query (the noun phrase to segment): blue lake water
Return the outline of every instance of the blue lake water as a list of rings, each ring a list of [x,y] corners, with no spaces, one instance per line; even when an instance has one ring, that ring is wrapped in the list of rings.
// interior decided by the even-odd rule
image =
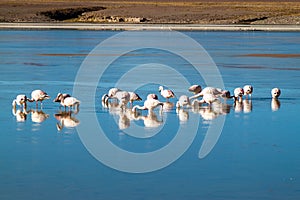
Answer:
[[[184,58],[164,50],[151,48],[141,48],[122,55],[110,54],[123,47],[117,45],[105,46],[109,51],[105,54],[95,54],[90,56],[103,60],[113,56],[117,56],[103,74],[96,88],[94,99],[84,102],[84,90],[76,96],[81,102],[80,111],[69,116],[62,115],[59,104],[52,102],[58,92],[68,93],[72,94],[78,71],[88,55],[97,45],[121,32],[115,31],[39,30],[24,31],[16,30],[0,30],[0,37],[0,124],[1,130],[0,143],[0,199],[201,199],[298,199],[300,195],[300,126],[299,122],[300,100],[300,32],[182,32],[188,37],[198,42],[208,53],[218,68],[226,89],[232,92],[234,88],[249,84],[253,85],[254,89],[252,100],[234,106],[233,101],[228,100],[222,113],[211,112],[208,107],[200,110],[186,109],[176,112],[174,106],[160,114],[157,109],[150,119],[146,111],[139,112],[140,118],[133,120],[118,109],[114,109],[112,100],[110,110],[101,104],[101,96],[114,86],[117,80],[135,66],[150,63],[157,63],[170,66],[186,76],[190,83],[206,86],[203,79]],[[115,147],[138,154],[158,151],[177,139],[176,134],[178,129],[187,130],[192,126],[197,125],[196,132],[183,131],[182,141],[190,140],[190,144],[178,159],[162,168],[148,173],[126,173],[98,160],[92,149],[99,149],[113,161],[116,160],[130,168],[135,164],[101,146],[102,140],[87,140],[99,131],[88,127],[84,130],[89,120],[85,116],[95,116],[106,137]],[[42,109],[36,108],[34,103],[28,103],[28,113],[12,110],[11,101],[19,94],[25,94],[29,97],[33,89],[43,89],[51,96],[51,100],[44,100]],[[131,82],[125,82],[124,89],[138,80],[147,80],[148,76],[154,76],[160,79],[174,79],[177,84],[165,86],[192,96],[187,90],[182,90],[180,80],[157,70],[157,74],[140,74]],[[144,100],[149,93],[156,93],[161,101],[165,101],[158,93],[158,84],[146,84],[136,90]],[[270,91],[274,87],[278,87],[283,91],[278,101],[272,102]],[[208,129],[217,125],[221,120],[225,120],[220,133],[207,135]],[[212,142],[211,148],[204,157],[199,156],[199,152],[205,142]],[[139,136],[130,135],[130,131],[135,126],[139,127]],[[85,83],[77,83],[89,91],[90,84],[88,76]],[[180,143],[167,151],[174,152],[182,147]],[[189,52],[197,57],[197,52],[191,48]],[[175,104],[177,100],[171,98],[170,103]],[[143,31],[138,39],[143,41]],[[163,155],[157,162],[164,160]]]

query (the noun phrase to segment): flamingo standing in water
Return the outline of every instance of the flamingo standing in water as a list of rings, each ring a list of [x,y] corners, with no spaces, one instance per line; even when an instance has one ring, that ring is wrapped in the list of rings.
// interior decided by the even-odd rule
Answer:
[[[143,110],[149,110],[147,111],[152,112],[156,107],[161,106],[163,108],[164,103],[159,101],[159,100],[156,99],[157,96],[155,94],[151,94],[147,96],[147,100],[144,102],[144,106],[141,106],[137,105],[132,108],[132,111],[135,112],[137,108],[138,109]]]
[[[167,99],[168,102],[169,98],[174,98],[175,96],[173,92],[174,91],[168,90],[163,88],[163,86],[159,86],[159,91],[162,96]]]
[[[190,101],[188,96],[184,95],[180,96],[180,97],[176,104],[176,108],[178,108],[186,106],[190,106]]]
[[[12,104],[13,108],[16,108],[17,105],[23,107],[25,110],[27,106],[26,102],[28,99],[26,95],[22,94],[19,95],[18,94],[14,100],[13,100]]]
[[[281,94],[281,90],[278,88],[273,88],[271,91],[272,98],[277,99],[278,99],[278,98]]]
[[[251,99],[252,95],[253,89],[253,86],[249,85],[246,85],[243,87],[244,93],[244,94],[246,97],[247,99],[248,95]]]
[[[234,97],[235,101],[240,100],[238,101],[242,101],[242,98],[244,94],[244,92],[243,88],[239,88],[241,87],[237,88],[234,90]]]
[[[67,107],[68,107],[70,111],[71,107],[77,106],[77,110],[80,104],[80,101],[74,97],[64,97],[63,94],[59,93],[58,95],[58,99],[60,102],[60,104],[66,108]]]
[[[189,98],[191,99],[189,100],[203,96],[207,94],[210,94],[216,97],[224,95],[224,92],[227,90],[222,91],[224,90],[218,88],[212,87],[205,87],[201,92]]]
[[[50,97],[45,91],[41,90],[35,90],[33,91],[32,91],[31,95],[31,99],[28,99],[29,102],[31,102],[35,101],[36,103],[36,107],[38,107],[38,101],[40,101],[41,102],[41,106],[42,108],[42,101],[50,98]]]
[[[109,98],[115,98],[116,100],[116,97],[115,96],[117,92],[122,91],[118,88],[112,88],[107,92],[109,93],[105,94],[102,96],[102,100],[103,102],[107,102]]]
[[[54,102],[59,102],[60,103],[61,102],[60,98],[59,98],[61,94],[62,94],[63,98],[71,97],[71,95],[66,93],[62,93],[64,94],[60,93],[58,93],[56,97],[53,101]]]

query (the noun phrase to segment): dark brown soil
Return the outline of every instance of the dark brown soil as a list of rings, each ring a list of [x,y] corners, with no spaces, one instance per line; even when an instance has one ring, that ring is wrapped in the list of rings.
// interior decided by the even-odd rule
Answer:
[[[97,0],[90,0],[84,1],[80,0],[47,0],[2,0],[0,3],[0,22],[78,22],[111,23],[184,23],[211,24],[300,24],[300,0],[278,1],[280,0],[262,0],[258,1],[252,0],[205,0],[201,1],[191,0],[184,1],[180,0],[171,1],[167,0],[121,0],[117,1]]]

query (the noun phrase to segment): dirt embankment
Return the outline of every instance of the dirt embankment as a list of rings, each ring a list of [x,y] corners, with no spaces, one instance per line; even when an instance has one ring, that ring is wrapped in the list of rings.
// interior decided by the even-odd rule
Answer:
[[[124,0],[114,1],[92,0],[88,1],[70,0],[63,1],[55,0],[25,0],[21,1],[13,0],[5,0],[0,2],[0,22],[82,22],[105,23],[186,23],[209,24],[300,24],[300,0],[281,1],[275,0],[263,0],[259,1],[251,0],[207,0],[201,1],[189,0],[185,1],[179,0],[172,1],[168,0]]]

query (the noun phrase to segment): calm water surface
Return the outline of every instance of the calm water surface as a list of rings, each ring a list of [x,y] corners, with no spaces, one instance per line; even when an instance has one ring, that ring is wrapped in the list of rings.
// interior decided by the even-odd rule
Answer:
[[[143,139],[134,138],[125,133],[128,128],[128,118],[124,118],[117,112],[109,111],[101,105],[100,97],[114,85],[114,81],[131,66],[151,62],[164,63],[181,70],[188,76],[191,83],[205,86],[202,77],[188,70],[189,66],[184,59],[176,58],[167,52],[151,49],[139,50],[120,57],[106,73],[97,88],[95,110],[99,122],[106,131],[106,136],[117,146],[125,150],[139,153],[154,151],[163,147],[174,138],[179,126],[188,126],[191,119],[196,116],[200,116],[199,128],[193,143],[179,159],[165,168],[150,173],[138,174],[124,173],[105,166],[91,155],[83,144],[75,127],[82,125],[81,114],[92,112],[92,106],[83,101],[78,114],[72,114],[72,118],[62,116],[58,105],[51,101],[58,92],[71,93],[78,69],[88,53],[103,40],[118,33],[114,31],[72,31],[68,30],[42,31],[15,31],[1,30],[0,35],[0,122],[1,131],[0,172],[0,199],[201,199],[298,199],[300,195],[300,137],[299,133],[300,89],[300,33],[254,32],[183,32],[200,43],[210,55],[220,70],[226,89],[231,91],[236,87],[250,83],[255,87],[252,101],[234,108],[232,100],[227,101],[228,107],[227,113],[218,114],[203,110],[194,113],[191,109],[184,110],[189,113],[189,119],[184,122],[180,121],[174,107],[160,116],[156,111],[155,121],[165,123],[164,127],[147,128],[145,120],[130,121],[130,125],[136,124],[143,127],[145,136],[155,130],[160,130],[160,134]],[[51,100],[44,101],[43,109],[36,109],[34,104],[29,104],[29,114],[12,111],[11,103],[17,94],[24,93],[29,96],[33,89],[43,89],[51,96]],[[224,115],[226,119],[221,135],[211,152],[203,160],[198,157],[199,150],[204,139],[208,126]],[[282,91],[279,108],[272,110],[270,92],[272,87],[280,87]],[[144,100],[148,93],[157,93],[157,85],[147,85],[137,90]],[[278,107],[278,101],[272,104]],[[113,67],[118,67],[118,74]],[[143,110],[142,115],[148,113]]]

